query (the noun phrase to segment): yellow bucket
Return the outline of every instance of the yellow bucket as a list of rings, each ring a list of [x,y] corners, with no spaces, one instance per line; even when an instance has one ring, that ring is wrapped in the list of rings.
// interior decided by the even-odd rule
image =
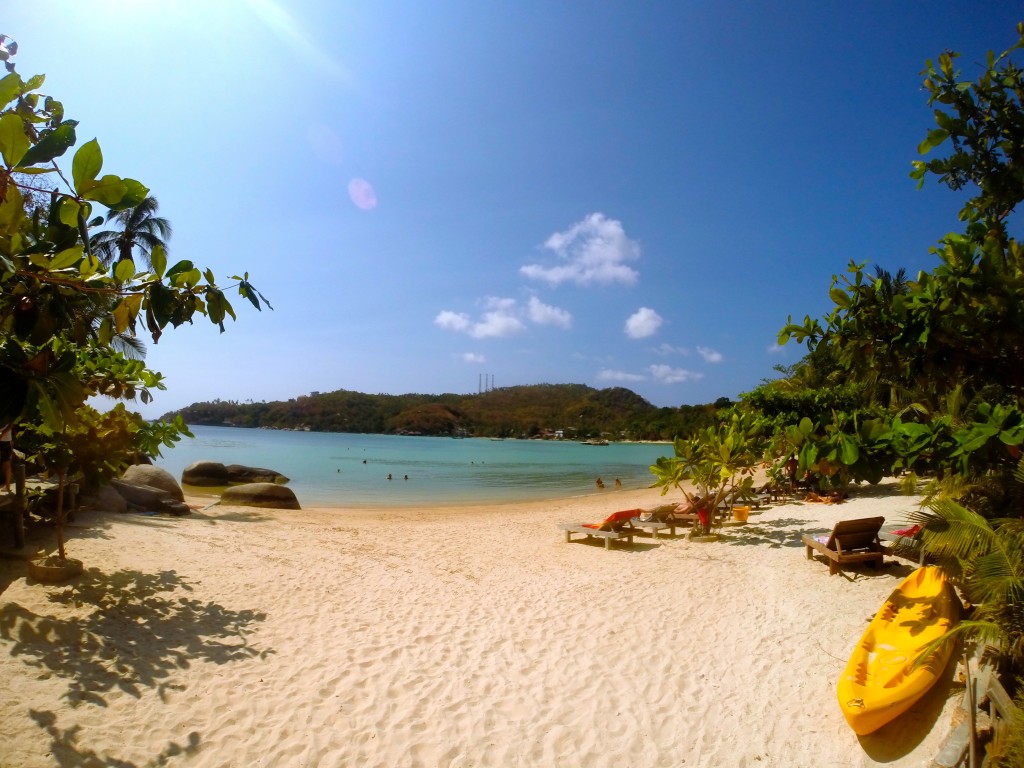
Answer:
[[[734,520],[741,522],[747,522],[750,511],[750,506],[733,506],[732,511]]]

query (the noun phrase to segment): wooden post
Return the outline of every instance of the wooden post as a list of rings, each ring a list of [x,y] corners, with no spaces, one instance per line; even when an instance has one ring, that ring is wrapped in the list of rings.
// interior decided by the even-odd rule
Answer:
[[[26,482],[25,467],[23,463],[19,463],[14,467],[15,483],[15,503],[12,513],[15,544],[15,548],[22,548],[26,545],[24,521]]]

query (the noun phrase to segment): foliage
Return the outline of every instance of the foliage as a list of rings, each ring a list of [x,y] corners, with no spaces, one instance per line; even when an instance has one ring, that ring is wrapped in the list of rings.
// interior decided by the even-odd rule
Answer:
[[[600,436],[625,439],[668,440],[716,422],[719,412],[712,404],[659,409],[629,390],[618,388],[598,390],[582,385],[544,385],[500,388],[473,395],[442,394],[373,395],[343,390],[302,396],[285,402],[244,403],[219,401],[196,403],[165,416],[180,416],[189,424],[292,429],[306,427],[318,431],[375,433],[398,432],[446,436],[463,430],[477,436],[510,437],[540,437],[562,429],[564,439],[583,439]]]
[[[711,533],[716,523],[715,511],[720,504],[751,496],[754,468],[759,461],[764,445],[759,428],[753,419],[735,413],[727,422],[700,431],[688,439],[678,438],[673,443],[674,456],[661,457],[650,469],[655,478],[654,486],[661,487],[663,495],[673,488],[678,489],[686,498],[691,498],[683,487],[684,482],[691,483],[697,498],[702,502],[698,510],[699,522],[693,529],[696,535]]]
[[[1018,689],[1014,702],[1014,711],[1012,720],[1007,726],[1001,742],[994,744],[987,755],[985,765],[994,768],[1016,768],[1024,764],[1024,685]]]
[[[998,58],[990,51],[975,81],[964,80],[953,67],[958,54],[945,52],[921,72],[936,124],[917,148],[922,156],[947,148],[946,155],[913,162],[911,176],[921,184],[931,175],[951,189],[972,191],[958,215],[964,231],[946,234],[932,250],[939,263],[913,280],[852,262],[845,275],[834,277],[829,295],[835,307],[823,320],[789,321],[778,338],[808,343],[809,358],[834,362],[846,386],[855,386],[861,401],[837,408],[826,418],[812,393],[800,390],[799,375],[791,376],[805,417],[777,429],[775,445],[799,448],[802,466],[859,480],[910,471],[935,477],[926,507],[914,520],[923,526],[914,541],[960,582],[976,613],[954,633],[997,644],[1018,673],[1024,663],[1024,490],[1024,465],[1019,464],[1024,424],[1024,250],[1009,232],[1016,206],[1024,196],[1024,73],[1012,59],[1024,46],[1024,24],[1017,26],[1017,42]],[[776,394],[791,384],[771,384],[744,402],[752,410],[778,408]],[[809,386],[837,386],[837,380],[827,375]]]
[[[947,498],[934,501],[925,510],[912,514],[911,521],[923,526],[915,542],[929,557],[960,582],[967,600],[976,606],[971,620],[962,622],[952,631],[1000,648],[1002,655],[1019,669],[1024,662],[1024,522],[1019,518],[1006,518],[991,521]],[[1019,478],[1024,482],[1024,464]]]
[[[63,489],[68,472],[80,473],[91,483],[121,468],[131,452],[154,451],[185,433],[183,421],[151,427],[122,408],[102,416],[84,405],[94,395],[149,401],[153,389],[163,389],[162,376],[149,370],[134,356],[125,355],[139,331],[146,331],[156,344],[167,326],[177,327],[201,314],[224,330],[224,319],[235,312],[211,270],[202,271],[186,259],[169,266],[162,245],[153,245],[148,270],[138,270],[128,250],[108,269],[94,253],[91,230],[104,220],[95,212],[106,208],[109,218],[146,208],[149,191],[139,180],[102,173],[105,159],[96,138],[83,143],[71,156],[70,169],[57,163],[77,144],[77,121],[66,118],[62,102],[39,92],[46,78],[40,74],[23,81],[11,62],[18,48],[7,36],[0,36],[0,53],[8,73],[0,79],[0,399],[0,423],[15,422],[31,446],[34,456],[58,477],[58,530],[62,519]],[[265,301],[245,276],[232,278],[239,294],[259,309]]]

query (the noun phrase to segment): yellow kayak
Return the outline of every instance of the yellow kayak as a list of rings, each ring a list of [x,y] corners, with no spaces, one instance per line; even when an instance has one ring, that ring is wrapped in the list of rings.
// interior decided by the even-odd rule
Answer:
[[[870,624],[855,648],[837,686],[838,699],[845,718],[856,733],[862,735],[872,733],[909,709],[938,680],[948,663],[954,643],[945,643],[928,661],[911,672],[911,667],[924,646],[949,631],[959,620],[959,600],[939,569],[934,566],[926,566],[911,573],[888,598]]]

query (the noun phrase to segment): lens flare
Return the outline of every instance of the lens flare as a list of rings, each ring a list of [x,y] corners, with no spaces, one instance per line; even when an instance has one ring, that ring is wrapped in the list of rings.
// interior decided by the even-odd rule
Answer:
[[[365,180],[360,178],[354,178],[349,182],[348,189],[350,198],[357,207],[363,210],[372,210],[378,205],[378,198],[371,184]]]

